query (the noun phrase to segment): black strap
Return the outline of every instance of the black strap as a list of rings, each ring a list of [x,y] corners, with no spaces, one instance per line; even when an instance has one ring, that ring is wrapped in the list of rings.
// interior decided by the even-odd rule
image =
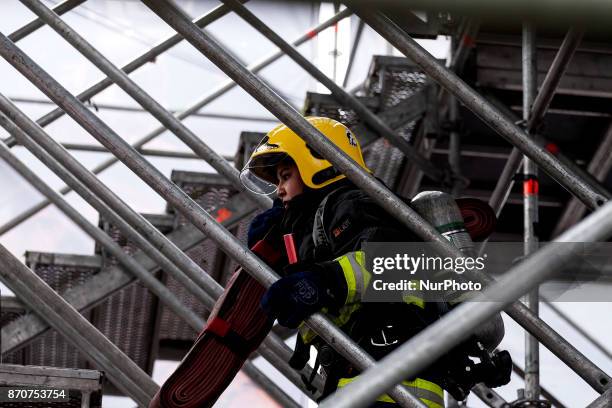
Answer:
[[[304,374],[299,375],[304,383],[307,390],[313,394],[317,391],[316,386],[315,388],[312,384],[320,366],[320,360],[318,354],[317,355],[313,369],[308,379]]]
[[[310,345],[306,345],[301,337],[298,332],[296,343],[294,351],[289,361],[289,364],[293,369],[300,370],[304,368],[310,357]]]
[[[248,358],[252,351],[248,344],[247,340],[230,327],[228,322],[216,316],[207,326],[206,331],[216,337],[225,345],[237,354],[244,359]]]

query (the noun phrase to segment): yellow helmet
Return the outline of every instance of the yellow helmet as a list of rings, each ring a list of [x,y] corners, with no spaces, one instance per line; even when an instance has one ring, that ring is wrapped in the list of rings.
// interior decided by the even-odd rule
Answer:
[[[346,177],[336,170],[330,162],[322,157],[292,130],[284,124],[280,124],[270,131],[262,140],[252,154],[240,175],[243,185],[252,191],[262,194],[273,194],[277,189],[276,166],[289,158],[295,162],[302,180],[307,187],[314,189],[319,189]],[[308,122],[317,129],[365,170],[370,172],[364,161],[358,140],[348,128],[338,121],[324,117],[307,117]]]

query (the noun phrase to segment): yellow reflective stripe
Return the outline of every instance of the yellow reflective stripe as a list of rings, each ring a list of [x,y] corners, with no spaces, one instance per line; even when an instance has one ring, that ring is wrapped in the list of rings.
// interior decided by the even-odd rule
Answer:
[[[364,292],[365,292],[364,279],[362,271],[362,266],[358,263],[356,257],[351,253],[346,255],[346,257],[349,261],[351,266],[351,271],[354,277],[355,285],[355,292],[354,301],[362,301]]]
[[[437,384],[423,379],[417,378],[412,381],[405,380],[402,383],[410,392],[425,403],[429,408],[444,408],[444,393],[442,388]],[[355,380],[358,377],[353,377],[351,378],[341,378],[338,382],[338,388],[341,388]],[[394,403],[395,402],[391,397],[386,394],[384,394],[377,398],[377,401]]]
[[[355,257],[358,264],[360,265],[362,274],[364,288],[367,288],[370,282],[371,278],[371,274],[366,268],[365,254],[364,251],[359,251],[355,252]]]
[[[338,316],[329,316],[336,325],[341,327],[348,322],[352,314],[360,308],[360,304],[363,300],[363,296],[371,280],[371,273],[365,268],[365,255],[364,251],[355,251],[346,254],[335,259],[339,264],[343,272],[345,280],[347,284],[347,293],[344,306],[340,308]],[[414,304],[421,308],[425,308],[425,302],[419,297],[412,295],[403,295],[403,302],[410,304]],[[305,326],[300,327],[300,328],[300,335],[305,343],[311,342],[317,335]]]
[[[355,251],[339,257],[335,259],[341,267],[347,284],[347,297],[344,304],[348,304],[362,301],[363,295],[371,279],[371,274],[365,269],[365,255],[363,251]]]
[[[303,325],[299,327],[299,335],[301,336],[302,340],[305,344],[309,344],[312,341],[317,337],[317,334],[312,330],[308,327],[304,325]]]
[[[341,267],[347,284],[347,296],[345,301],[345,305],[362,301],[365,292],[371,280],[371,273],[365,267],[365,255],[364,251],[355,251],[339,257],[335,259]],[[421,297],[415,296],[413,292],[409,292],[412,294],[405,294],[401,297],[406,304],[413,304],[423,309],[425,308],[425,302]]]
[[[344,276],[347,283],[347,297],[344,304],[355,303],[356,283],[354,273],[353,275],[350,259],[346,256],[342,256],[336,259],[339,263],[343,271]]]

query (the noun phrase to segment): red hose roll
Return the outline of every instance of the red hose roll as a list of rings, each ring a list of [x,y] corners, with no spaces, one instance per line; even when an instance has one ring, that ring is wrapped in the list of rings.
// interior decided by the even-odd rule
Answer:
[[[494,231],[497,220],[495,213],[488,203],[475,198],[458,198],[456,201],[462,215],[466,229],[473,241],[482,241],[491,235]]]
[[[222,295],[216,303],[206,325],[187,354],[174,372],[163,385],[150,404],[148,408],[201,408],[212,407],[222,393],[227,388],[246,360],[251,352],[257,349],[272,327],[272,323],[260,306],[260,300],[265,292],[265,288],[241,268],[235,272]],[[253,249],[260,257],[273,261],[265,250],[256,247],[264,241],[260,241]]]

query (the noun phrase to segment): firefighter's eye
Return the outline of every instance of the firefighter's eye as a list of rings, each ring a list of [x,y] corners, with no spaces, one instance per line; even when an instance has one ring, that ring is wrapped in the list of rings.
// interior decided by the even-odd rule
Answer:
[[[289,171],[282,171],[278,176],[279,181],[286,181],[290,178],[291,174]]]

